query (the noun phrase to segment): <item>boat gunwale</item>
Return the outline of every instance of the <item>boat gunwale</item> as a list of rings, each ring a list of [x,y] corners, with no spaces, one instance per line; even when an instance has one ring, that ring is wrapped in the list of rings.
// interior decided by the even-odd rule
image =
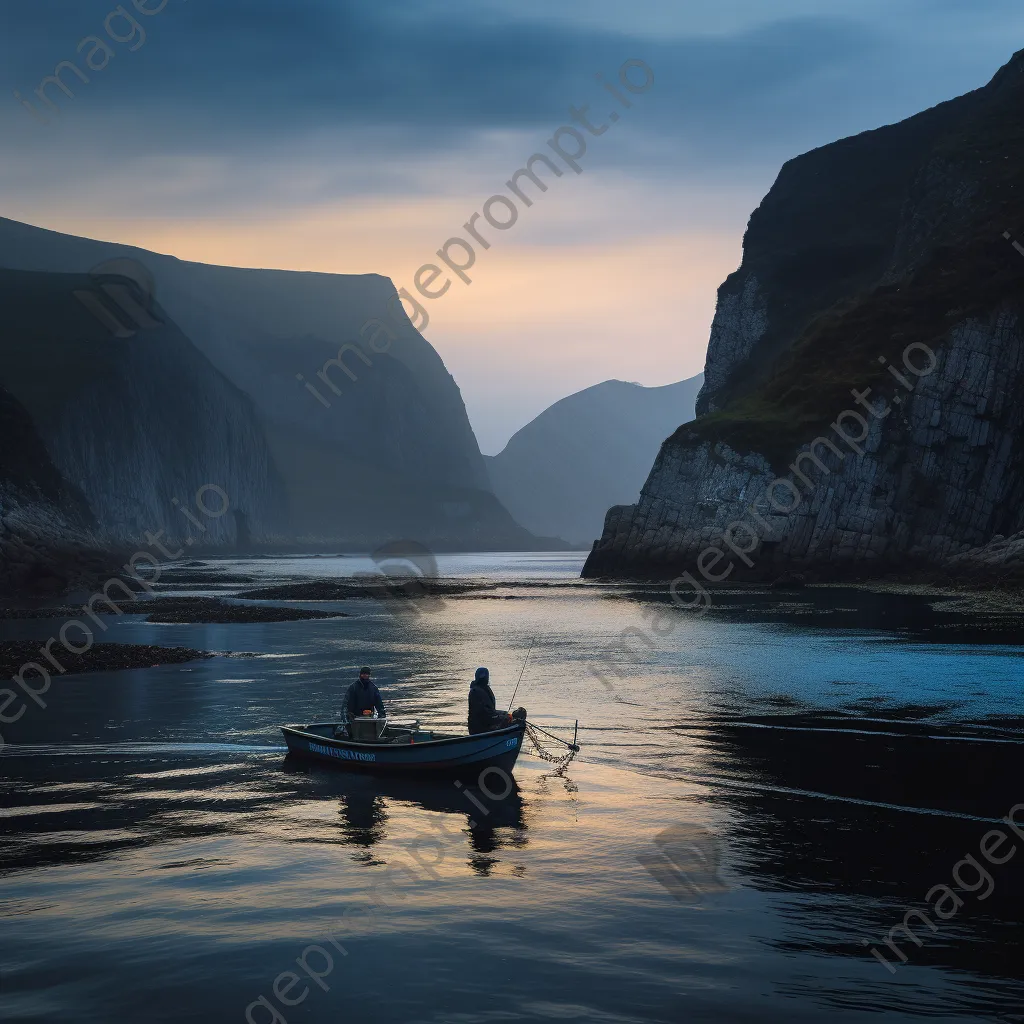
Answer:
[[[514,733],[524,733],[526,722],[522,721],[499,729],[486,732],[406,744],[402,743],[369,743],[329,737],[305,731],[310,727],[280,726],[281,732],[290,733],[317,742],[325,743],[342,748],[360,751],[386,751],[406,748],[412,746],[419,748],[440,746]],[[322,723],[310,723],[311,726],[324,725],[337,725],[342,723],[326,722]]]

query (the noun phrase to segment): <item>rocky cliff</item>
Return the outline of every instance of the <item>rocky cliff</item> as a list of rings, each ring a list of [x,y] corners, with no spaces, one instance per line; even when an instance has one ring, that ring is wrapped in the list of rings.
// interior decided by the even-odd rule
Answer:
[[[123,278],[0,270],[0,309],[4,309],[0,345],[3,383],[31,416],[34,431],[44,446],[37,458],[50,460],[88,509],[93,533],[105,544],[134,551],[145,544],[146,533],[165,533],[164,545],[227,546],[277,538],[284,528],[281,489],[263,430],[250,399],[219,373],[157,305],[150,305],[151,329],[123,338],[115,337],[80,298],[98,302],[104,282],[131,298],[133,282]],[[139,308],[148,298],[138,293]]]
[[[936,567],[1023,529],[1024,443],[1018,394],[1024,382],[1024,257],[1010,242],[1024,222],[1024,55],[1019,54],[984,88],[900,123],[835,143],[789,162],[749,223],[741,268],[720,289],[696,421],[681,428],[663,445],[637,505],[612,508],[584,571],[586,575],[671,575],[688,570],[707,582],[775,574],[795,567],[822,578]]]
[[[59,592],[76,583],[84,581],[109,568],[114,562],[94,534],[95,521],[82,494],[64,480],[51,461],[26,409],[5,390],[0,388],[0,508],[0,596],[14,592],[47,594]]]
[[[0,265],[26,270],[82,274],[110,260],[134,260],[152,275],[157,302],[226,381],[249,396],[280,476],[285,522],[279,538],[291,544],[373,546],[393,538],[413,538],[439,548],[535,547],[537,541],[514,521],[490,490],[486,471],[457,386],[438,355],[397,306],[393,283],[377,275],[352,276],[208,266],[120,245],[69,236],[0,218]],[[136,337],[145,346],[156,341],[148,329]]]

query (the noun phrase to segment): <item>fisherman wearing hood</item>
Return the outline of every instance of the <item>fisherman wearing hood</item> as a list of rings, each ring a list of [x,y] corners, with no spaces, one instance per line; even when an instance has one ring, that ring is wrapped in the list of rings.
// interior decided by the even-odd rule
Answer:
[[[496,710],[496,700],[489,684],[489,670],[481,666],[476,671],[469,693],[469,705],[468,726],[470,734],[487,732],[506,727],[516,720],[524,719],[526,715],[525,709],[519,707],[513,715]]]

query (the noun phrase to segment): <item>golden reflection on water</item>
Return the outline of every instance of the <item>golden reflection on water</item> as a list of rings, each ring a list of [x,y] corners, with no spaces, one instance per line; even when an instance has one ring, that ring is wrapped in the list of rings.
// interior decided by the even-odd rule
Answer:
[[[383,904],[383,914],[398,928],[465,921],[465,915],[521,913],[524,892],[533,913],[621,898],[668,899],[636,857],[663,829],[686,821],[712,831],[721,815],[694,801],[698,790],[682,782],[659,786],[655,797],[626,772],[595,765],[572,764],[569,777],[546,775],[541,763],[525,758],[516,771],[518,788],[501,801],[485,801],[486,816],[467,803],[451,782],[399,784],[369,777],[342,777],[337,795],[301,794],[304,773],[293,775],[291,791],[254,811],[245,805],[255,786],[230,785],[168,793],[133,788],[130,802],[163,799],[162,812],[146,826],[146,845],[120,850],[95,862],[64,864],[58,898],[34,916],[34,923],[59,931],[80,931],[140,940],[179,929],[243,944],[250,940],[255,917],[280,940],[291,935],[297,940],[337,925],[351,905]],[[21,891],[48,886],[48,869],[22,870],[17,881]],[[103,803],[57,804],[45,809],[52,813],[101,808]],[[200,834],[183,840],[173,836],[184,825]],[[185,781],[193,772],[158,773]],[[21,808],[30,819],[38,809]],[[144,785],[149,773],[134,776]]]
[[[922,1014],[972,1020],[1020,994],[1006,980],[1019,975],[1020,890],[1000,881],[998,898],[918,952],[895,979],[865,955],[859,939],[884,933],[967,848],[978,848],[977,822],[956,815],[1005,813],[1017,775],[1015,723],[981,721],[993,708],[1020,707],[1018,662],[1013,651],[904,643],[875,632],[800,629],[734,609],[721,619],[685,620],[651,650],[630,646],[610,693],[587,670],[617,653],[624,628],[644,622],[645,606],[615,590],[575,584],[554,588],[500,586],[483,598],[447,598],[437,613],[399,622],[371,602],[347,601],[349,619],[231,628],[230,648],[265,654],[247,661],[244,683],[230,660],[61,681],[49,710],[24,723],[22,754],[5,761],[5,842],[0,848],[0,1018],[84,1022],[236,1019],[310,943],[334,934],[345,947],[327,991],[314,991],[294,1021],[474,1022],[565,1018],[613,1024],[672,1020],[858,1020],[872,1010],[901,1021]],[[353,665],[373,663],[390,708],[445,729],[464,729],[465,693],[476,664],[489,664],[499,700],[507,700],[531,643],[535,649],[518,698],[537,722],[569,736],[578,716],[583,753],[561,777],[527,754],[516,765],[517,790],[480,811],[449,782],[374,778],[296,764],[284,759],[276,724],[324,718],[339,702]],[[111,624],[114,638],[202,646],[220,630]],[[986,744],[970,739],[977,720]]]

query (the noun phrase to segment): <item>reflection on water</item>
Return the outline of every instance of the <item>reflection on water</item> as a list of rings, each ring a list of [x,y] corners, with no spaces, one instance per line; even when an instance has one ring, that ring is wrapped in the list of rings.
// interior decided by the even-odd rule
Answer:
[[[385,824],[387,819],[385,802],[382,797],[365,794],[350,794],[343,797],[341,803],[341,814],[343,819],[346,841],[358,846],[371,847],[383,837]]]
[[[511,791],[504,795],[481,791],[480,787],[456,785],[450,780],[396,777],[327,772],[322,767],[289,757],[284,762],[284,771],[317,778],[317,789],[338,795],[342,842],[365,849],[354,855],[354,859],[366,864],[379,864],[370,848],[385,841],[389,835],[389,806],[401,804],[459,818],[469,851],[468,862],[476,872],[486,876],[499,859],[492,855],[505,848],[514,849],[527,845],[527,829],[522,792],[513,778]],[[540,781],[543,790],[545,781],[543,775]]]
[[[653,649],[630,653],[612,696],[585,669],[617,646],[624,626],[641,622],[658,591],[580,584],[552,573],[530,585],[445,599],[440,612],[400,623],[369,601],[345,601],[349,619],[265,625],[156,627],[132,620],[111,623],[112,638],[252,651],[259,657],[55,681],[50,704],[11,726],[3,759],[0,862],[0,1019],[15,1021],[238,1021],[262,997],[287,1021],[360,1021],[709,1021],[1014,1020],[1024,1004],[1024,849],[991,871],[991,895],[964,893],[958,914],[899,942],[908,959],[892,975],[869,954],[939,884],[952,884],[954,869],[1023,797],[1021,763],[1024,708],[1014,621],[847,591],[722,596],[706,620],[685,619]],[[444,728],[461,728],[472,668],[489,663],[499,698],[510,695],[529,644],[536,645],[519,697],[537,721],[568,734],[578,716],[584,753],[561,774],[526,754],[504,799],[442,780],[349,775],[286,758],[275,724],[325,718],[360,663],[373,663],[390,706]],[[346,950],[299,1006],[275,1001],[273,982],[315,941],[330,950],[329,934]],[[46,638],[53,623],[8,623],[5,634]]]

